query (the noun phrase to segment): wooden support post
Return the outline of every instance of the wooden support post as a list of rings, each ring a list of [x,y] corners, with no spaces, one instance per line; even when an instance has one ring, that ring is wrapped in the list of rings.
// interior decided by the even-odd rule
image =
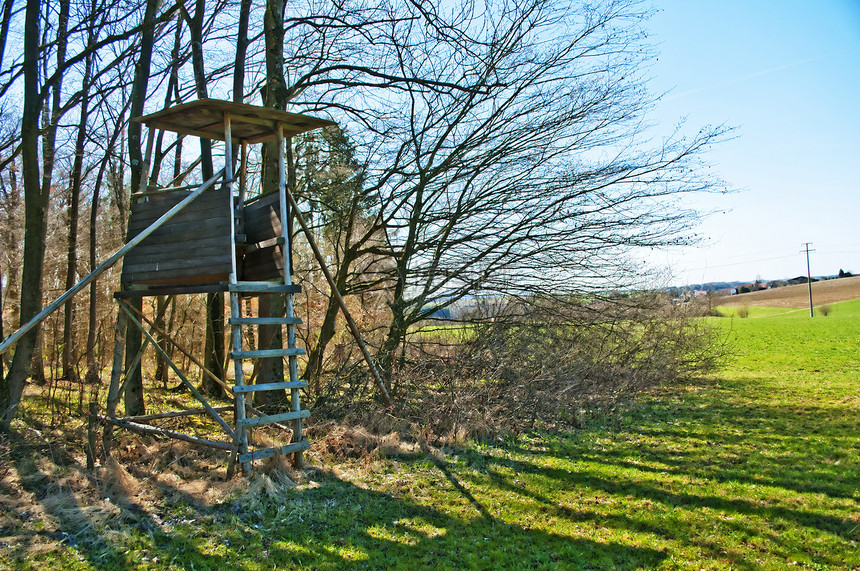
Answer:
[[[242,424],[246,417],[245,409],[246,405],[244,393],[234,393],[236,429],[234,440],[234,448],[231,454],[230,463],[228,467],[228,478],[232,476],[237,454],[245,454],[248,450],[248,440],[247,433]],[[240,325],[232,324],[231,336],[233,353],[242,352],[242,331]],[[236,386],[244,386],[243,360],[234,358],[234,382]],[[239,294],[235,292],[230,292],[231,317],[240,317],[241,313],[239,301]]]
[[[236,219],[237,215],[235,203],[233,195],[233,178],[232,151],[232,132],[229,112],[224,112],[223,117],[224,124],[225,146],[224,158],[225,164],[224,170],[227,177],[225,184],[227,190],[230,219],[231,268],[230,283],[235,283],[237,276],[236,233]]]
[[[235,469],[237,455],[248,452],[248,435],[242,423],[246,417],[245,393],[234,393],[235,423],[236,428],[233,437],[233,444],[228,465],[227,477],[231,478]],[[232,183],[230,185],[229,195],[231,218],[231,243],[232,269],[229,279],[229,284],[236,284],[238,280],[235,237],[236,229],[236,215],[233,205]],[[225,167],[232,171],[232,130],[229,112],[224,112],[225,140]],[[242,328],[234,323],[231,327],[231,341],[233,353],[240,353],[242,349]],[[244,383],[243,363],[241,359],[233,359],[234,365],[234,384],[241,387]],[[241,313],[238,292],[230,291],[230,307],[231,317],[239,317]],[[242,153],[242,179],[240,188],[244,186],[246,152],[246,146],[243,142]]]
[[[98,418],[98,402],[89,402],[89,410],[87,430],[87,441],[86,452],[87,470],[91,472],[95,469],[96,453],[97,431],[99,421]]]
[[[123,369],[123,361],[125,342],[125,335],[127,324],[125,313],[119,310],[117,314],[115,330],[115,342],[111,378],[108,394],[106,408],[106,416],[112,418],[116,416],[116,410],[120,396],[120,379]],[[112,425],[105,424],[103,435],[103,449],[105,457],[109,457],[111,453],[113,430]]]
[[[287,141],[284,136],[282,123],[277,123],[277,129],[279,156],[279,202],[281,218],[282,235],[284,240],[284,285],[288,286],[292,285],[291,269],[292,270],[290,225],[288,219],[290,215],[288,207],[287,195],[291,192],[288,183],[286,168],[285,146]],[[303,441],[303,423],[301,418],[296,418],[293,422],[293,428],[292,443]],[[291,412],[299,412],[301,408],[299,388],[293,387],[290,391]],[[298,380],[297,357],[291,354],[288,358],[289,381],[294,381]],[[296,343],[295,324],[287,323],[287,348],[294,348]],[[286,294],[286,316],[289,320],[294,317],[294,303],[292,294]],[[295,468],[303,469],[303,451],[299,448],[293,455],[292,463]]]
[[[153,346],[171,367],[180,379],[198,400],[231,438],[235,438],[235,433],[223,419],[185,376],[163,349],[157,344],[150,334],[135,317],[132,312],[124,301],[120,300],[119,304],[121,308],[126,314],[129,320],[143,332],[146,337]]]
[[[362,339],[359,331],[339,291],[333,278],[326,265],[325,260],[314,239],[311,232],[304,219],[292,194],[288,193],[287,195],[295,215],[304,233],[337,302],[347,322],[350,331],[356,341],[369,368],[374,378],[386,405],[392,407],[393,403],[384,381]]]

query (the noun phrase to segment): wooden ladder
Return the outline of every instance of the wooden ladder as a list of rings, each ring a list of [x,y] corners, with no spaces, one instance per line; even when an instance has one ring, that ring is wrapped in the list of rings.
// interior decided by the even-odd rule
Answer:
[[[287,204],[288,192],[285,165],[285,142],[282,123],[278,122],[276,128],[278,148],[279,182],[278,202],[282,233],[283,255],[283,283],[239,281],[236,251],[238,232],[241,227],[241,214],[235,210],[232,177],[226,182],[232,211],[230,231],[232,266],[228,287],[230,295],[230,323],[232,336],[232,349],[230,356],[234,365],[234,379],[235,424],[233,453],[246,472],[250,472],[253,461],[293,453],[293,465],[300,469],[303,464],[302,452],[309,448],[309,443],[302,438],[302,420],[310,415],[309,410],[301,408],[299,390],[308,384],[298,379],[297,357],[304,354],[304,350],[296,347],[295,325],[302,323],[294,316],[293,295],[302,289],[292,283],[291,270],[292,266]],[[288,357],[289,380],[260,384],[246,385],[244,381],[243,361],[255,359]],[[287,348],[266,350],[245,350],[243,344],[242,325],[287,325]],[[248,418],[246,414],[246,395],[251,392],[289,389],[291,411]],[[254,294],[284,294],[286,298],[286,315],[282,317],[245,317],[241,315],[240,296]],[[250,450],[247,429],[254,427],[277,424],[292,421],[292,441],[286,445]],[[232,173],[232,127],[229,113],[224,112],[225,172]],[[244,187],[239,188],[239,205],[244,202]],[[228,473],[232,472],[233,460],[232,456]],[[241,181],[245,179],[243,162]]]
[[[299,390],[307,386],[307,382],[298,379],[297,357],[306,354],[304,349],[296,347],[295,326],[303,322],[293,314],[293,294],[301,291],[300,286],[267,282],[237,282],[229,285],[231,315],[228,320],[232,334],[232,350],[229,357],[233,361],[235,378],[233,387],[236,415],[235,445],[238,462],[248,470],[251,462],[279,455],[294,454],[293,462],[296,467],[302,467],[302,453],[310,447],[308,442],[302,438],[302,420],[310,415],[310,411],[301,407]],[[287,347],[279,349],[244,350],[242,326],[287,325]],[[246,385],[243,367],[243,361],[267,358],[284,358],[288,359],[288,380]],[[257,391],[289,390],[291,411],[248,418],[246,414],[246,396]],[[241,316],[240,297],[249,294],[286,294],[286,315],[282,317],[257,317]],[[250,450],[247,429],[260,426],[278,424],[284,422],[292,422],[293,440],[286,445]]]

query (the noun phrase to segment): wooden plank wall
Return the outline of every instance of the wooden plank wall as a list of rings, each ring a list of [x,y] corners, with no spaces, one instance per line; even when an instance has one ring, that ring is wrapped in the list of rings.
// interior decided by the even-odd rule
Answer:
[[[270,194],[250,203],[244,207],[244,228],[248,244],[256,244],[278,237],[282,235],[280,216],[279,196],[275,194]],[[243,257],[241,279],[251,281],[273,280],[283,277],[283,245],[274,245],[246,253]]]
[[[122,279],[123,285],[140,284],[193,284],[226,281],[231,271],[230,240],[230,216],[226,189],[206,191],[182,211],[128,253],[123,260]],[[177,192],[158,196],[149,197],[147,201],[135,203],[132,207],[129,220],[128,240],[134,237],[187,196],[189,192]]]
[[[123,285],[190,285],[228,281],[231,268],[230,243],[230,224],[227,191],[223,189],[205,192],[166,224],[157,230],[126,255],[123,261],[122,280]],[[244,207],[244,219],[236,229],[237,233],[245,233],[248,246],[281,237],[279,198],[275,193],[252,202]],[[239,280],[256,281],[272,280],[283,277],[283,245],[273,245],[244,253],[244,249],[240,247],[237,256]],[[187,191],[148,197],[146,201],[132,204],[127,239],[133,238],[187,196]]]

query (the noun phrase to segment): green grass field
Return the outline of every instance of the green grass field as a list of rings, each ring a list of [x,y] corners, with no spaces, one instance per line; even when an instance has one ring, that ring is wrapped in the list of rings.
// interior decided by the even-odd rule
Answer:
[[[20,553],[0,557],[0,567],[159,568],[218,569],[230,566],[249,569],[288,568],[333,569],[527,569],[860,569],[860,300],[836,304],[829,316],[812,318],[802,312],[772,314],[752,307],[749,319],[712,318],[730,334],[738,356],[728,369],[710,379],[643,397],[628,407],[599,418],[575,433],[534,433],[503,444],[343,461],[313,477],[317,481],[293,488],[270,486],[262,493],[228,496],[205,506],[175,498],[148,506],[133,525],[63,530],[72,538],[53,551],[25,557]]]

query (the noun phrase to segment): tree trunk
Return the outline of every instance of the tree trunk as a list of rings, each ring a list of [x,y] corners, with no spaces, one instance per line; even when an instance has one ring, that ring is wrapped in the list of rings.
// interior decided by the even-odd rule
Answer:
[[[207,293],[206,302],[206,328],[204,348],[204,366],[220,379],[225,380],[224,294],[220,292]],[[202,49],[203,41],[203,22],[205,14],[205,0],[196,0],[194,17],[190,16],[183,8],[183,13],[187,21],[191,38],[192,64],[196,93],[199,99],[208,97],[204,60]],[[210,140],[201,138],[201,167],[204,181],[213,175],[213,166]],[[200,389],[204,394],[215,397],[224,396],[224,390],[222,386],[206,374],[201,374]]]
[[[5,339],[3,323],[3,284],[2,273],[0,273],[0,339]],[[2,384],[2,380],[4,377],[4,359],[2,355],[0,355],[0,384]]]
[[[303,377],[308,381],[313,391],[318,395],[320,380],[323,370],[324,355],[328,344],[336,333],[337,316],[341,310],[333,294],[329,294],[326,311],[317,341],[309,352],[307,364]],[[340,294],[345,295],[347,285],[346,280],[349,273],[349,269],[355,260],[355,250],[346,246],[335,277],[335,283]]]
[[[45,207],[42,235],[47,234],[47,221],[55,158],[55,147],[57,130],[61,116],[63,112],[61,102],[63,73],[58,73],[56,81],[51,87],[51,101],[50,110],[46,104],[43,115],[42,156],[42,180],[41,185]],[[66,50],[67,30],[69,11],[69,0],[60,0],[58,14],[56,63],[58,72],[64,67]],[[39,326],[30,367],[30,375],[33,381],[38,384],[45,384],[44,347],[42,328]],[[42,265],[44,262],[44,253],[45,243],[42,247]]]
[[[282,357],[260,359],[258,382],[263,383],[280,382],[284,381],[284,362]],[[259,315],[269,317],[283,317],[286,311],[285,298],[284,294],[264,294],[259,296]],[[259,325],[259,349],[281,349],[283,345],[282,329],[280,325]],[[260,408],[271,409],[283,407],[287,401],[286,391],[282,390],[254,392],[254,405]]]
[[[161,384],[163,388],[167,388],[169,377],[168,367],[166,361],[159,352],[156,361],[156,366],[155,370],[154,381]],[[170,355],[170,349],[171,345],[167,343],[166,336],[160,331],[155,331],[155,341]],[[165,311],[165,304],[167,300],[166,296],[157,296],[156,301],[156,311],[157,315],[163,315]],[[169,332],[169,329],[162,329]]]
[[[247,49],[249,42],[247,34],[250,14],[251,0],[241,0],[240,13],[238,24],[236,51],[236,55],[234,64],[233,87],[233,101],[241,104],[244,100],[244,72]],[[236,164],[235,155],[238,151],[238,145],[234,149],[234,158],[233,163]]]
[[[88,321],[86,352],[87,356],[87,371],[86,380],[90,383],[98,383],[100,376],[99,366],[96,356],[96,347],[98,327],[98,280],[94,280],[89,287],[89,298]],[[97,226],[100,197],[100,191],[105,175],[109,168],[110,154],[106,154],[103,158],[93,188],[89,224],[89,268],[92,272],[97,266],[98,227]],[[118,119],[116,127],[110,141],[108,148],[113,148],[122,131],[122,121]]]
[[[282,23],[285,5],[283,0],[267,0],[264,19],[264,28],[266,51],[266,84],[262,90],[262,95],[265,107],[284,110],[286,106],[286,90],[284,86],[283,65],[283,46],[284,32]],[[280,181],[278,160],[279,152],[276,142],[264,143],[263,161],[262,193],[267,194],[279,192]],[[260,368],[257,383],[280,382],[284,380],[284,364],[282,358],[260,359]],[[259,296],[259,315],[263,317],[281,317],[285,315],[286,305],[284,294],[270,294]],[[266,326],[260,325],[258,331],[258,344],[260,349],[283,348],[283,343],[281,326]],[[282,390],[256,393],[254,401],[257,406],[281,406],[287,402],[286,392]]]
[[[11,17],[14,0],[4,0],[3,7],[2,24],[0,24],[0,69],[3,69],[3,64],[5,49],[9,28],[11,21]],[[2,374],[0,374],[0,378],[2,378]]]
[[[21,153],[24,189],[25,215],[24,247],[20,307],[20,322],[24,323],[41,311],[42,293],[42,266],[45,244],[48,189],[43,189],[41,185],[38,160],[39,110],[38,52],[40,31],[40,0],[27,0],[25,18],[23,71],[24,79],[24,96],[21,135]],[[7,433],[20,402],[39,328],[37,327],[21,338],[17,345],[10,370],[0,386],[0,430]]]
[[[319,331],[319,335],[316,342],[309,352],[307,363],[303,376],[308,383],[314,397],[319,397],[320,381],[323,370],[324,355],[328,344],[335,335],[337,319],[340,309],[336,301],[330,297],[327,307],[325,315]]]
[[[69,290],[74,286],[77,280],[77,261],[79,206],[82,180],[84,149],[86,138],[89,99],[88,92],[92,63],[92,58],[88,56],[86,60],[82,88],[83,94],[81,102],[80,117],[75,147],[75,158],[73,164],[68,218],[67,260],[65,290]],[[65,304],[62,363],[64,377],[71,381],[79,381],[74,361],[75,343],[73,326],[74,322],[74,301],[71,297]]]
[[[140,54],[136,63],[132,89],[130,114],[133,118],[143,115],[155,35],[154,22],[161,0],[147,0],[142,31]],[[141,124],[131,120],[128,130],[128,146],[131,170],[131,194],[142,191],[145,183],[145,167],[142,153]],[[140,362],[133,369],[126,372],[125,413],[130,416],[145,414],[141,368]],[[142,345],[142,333],[134,327],[128,327],[126,337],[126,369]],[[142,311],[142,300],[138,298],[130,300],[130,306]]]
[[[96,352],[96,348],[98,325],[98,296],[97,281],[93,281],[89,287],[88,323],[86,347],[87,363],[87,370],[86,379],[89,384],[97,384],[100,376]],[[90,240],[89,249],[89,267],[91,272],[97,265],[97,225],[101,176],[105,164],[103,161],[96,183],[93,188],[93,192],[89,224],[90,224],[89,235]]]
[[[221,291],[207,294],[206,307],[206,335],[204,347],[204,366],[223,381],[225,377],[225,343],[224,328],[225,320],[224,295]],[[224,388],[208,375],[202,374],[201,379],[201,392],[210,396],[219,397],[224,395]]]
[[[164,107],[168,107],[174,102],[181,103],[178,87],[178,71],[180,64],[180,49],[182,38],[182,19],[180,15],[177,19],[173,46],[171,54],[171,69],[165,96]],[[166,360],[161,353],[157,351],[154,380],[164,388],[168,387],[170,369]],[[157,185],[161,166],[164,155],[161,149],[164,131],[159,131],[155,148],[155,158],[150,178],[150,184]],[[173,328],[163,326],[155,334],[156,343],[163,348],[169,358],[172,354],[173,345],[167,339]],[[182,140],[176,141],[176,150],[173,179],[178,178],[180,169]],[[163,316],[166,311],[165,304],[168,299],[164,296],[157,296],[156,301],[156,311],[158,316]],[[175,307],[174,298],[170,297],[171,311]],[[170,321],[172,326],[172,313]],[[163,317],[160,322],[164,323]]]

